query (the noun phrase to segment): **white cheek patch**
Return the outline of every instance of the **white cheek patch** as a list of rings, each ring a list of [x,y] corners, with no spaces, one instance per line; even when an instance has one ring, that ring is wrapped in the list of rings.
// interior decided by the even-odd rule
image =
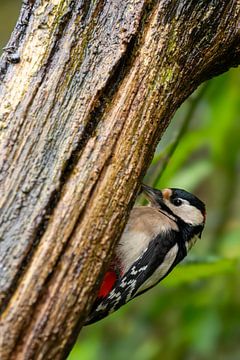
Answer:
[[[204,221],[203,215],[202,214],[200,210],[190,205],[183,205],[181,210],[182,210],[179,215],[184,221],[193,225],[199,225],[203,223]]]
[[[182,205],[178,207],[173,205],[170,201],[166,201],[166,205],[172,210],[172,212],[182,219],[183,221],[192,225],[199,225],[204,223],[204,219],[203,215],[199,209],[194,206],[190,205],[187,201],[182,204]]]

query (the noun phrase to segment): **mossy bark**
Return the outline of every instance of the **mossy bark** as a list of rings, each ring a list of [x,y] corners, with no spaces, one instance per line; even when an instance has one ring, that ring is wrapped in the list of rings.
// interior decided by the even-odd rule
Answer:
[[[203,81],[224,71],[240,62],[239,20],[240,16],[240,1],[138,0],[71,0],[24,1],[19,20],[1,61],[0,150],[1,211],[0,216],[0,296],[1,312],[0,359],[61,359],[65,357],[74,341],[95,296],[100,279],[113,247],[120,235],[137,193],[139,184],[152,157],[157,143],[177,108]]]

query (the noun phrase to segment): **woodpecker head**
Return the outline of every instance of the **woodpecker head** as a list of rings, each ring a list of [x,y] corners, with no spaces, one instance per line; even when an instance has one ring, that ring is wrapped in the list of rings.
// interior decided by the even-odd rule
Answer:
[[[205,223],[206,212],[204,203],[194,195],[184,190],[175,188],[168,188],[161,191],[152,188],[142,184],[142,189],[148,200],[151,206],[159,210],[164,213],[171,218],[176,220],[180,220],[189,225],[195,227],[203,227]]]

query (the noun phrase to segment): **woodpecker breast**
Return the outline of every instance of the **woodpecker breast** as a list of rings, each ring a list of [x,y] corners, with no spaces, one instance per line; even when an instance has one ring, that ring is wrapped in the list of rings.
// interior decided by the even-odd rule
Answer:
[[[164,233],[168,232],[172,230],[178,230],[176,223],[171,219],[152,207],[142,206],[134,207],[130,214],[129,219],[121,238],[116,248],[115,253],[120,262],[121,266],[121,272],[124,274],[139,256],[145,251],[148,246],[150,241],[156,237],[160,233]]]

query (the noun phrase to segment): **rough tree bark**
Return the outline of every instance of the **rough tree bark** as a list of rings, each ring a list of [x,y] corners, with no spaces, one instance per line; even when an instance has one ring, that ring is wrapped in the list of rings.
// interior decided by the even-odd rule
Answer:
[[[37,0],[24,2],[19,20],[1,61],[1,98],[0,179],[1,183],[0,248],[1,359],[63,359],[70,350],[94,297],[105,265],[126,221],[128,213],[135,199],[140,181],[152,157],[157,143],[175,111],[183,101],[201,82],[238,64],[240,52],[239,30],[240,2],[235,0],[208,1],[174,0]]]

